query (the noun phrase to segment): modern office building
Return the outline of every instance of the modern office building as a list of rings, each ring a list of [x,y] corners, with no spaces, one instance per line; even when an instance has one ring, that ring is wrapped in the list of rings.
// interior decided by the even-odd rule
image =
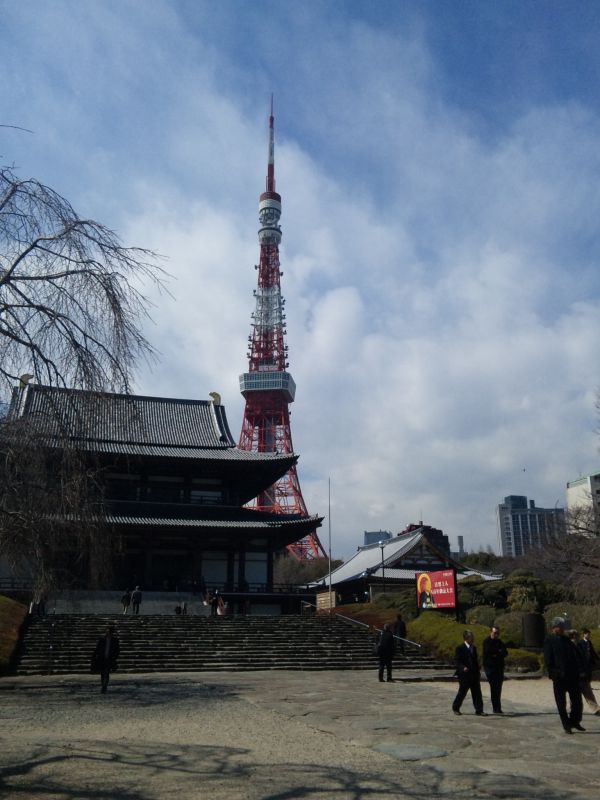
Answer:
[[[573,524],[570,528],[572,532],[585,532],[588,528],[590,533],[600,530],[600,472],[578,478],[567,483],[566,492],[568,513]]]
[[[381,541],[386,541],[392,538],[392,533],[388,531],[378,530],[380,531],[364,531],[364,538],[363,545],[366,546],[373,544],[379,543]]]
[[[497,507],[498,529],[499,539],[502,556],[520,556],[535,548],[539,548],[554,538],[564,535],[566,531],[564,508],[555,507],[551,509],[536,507],[534,500],[528,500],[527,496],[512,495],[504,498],[504,502]]]

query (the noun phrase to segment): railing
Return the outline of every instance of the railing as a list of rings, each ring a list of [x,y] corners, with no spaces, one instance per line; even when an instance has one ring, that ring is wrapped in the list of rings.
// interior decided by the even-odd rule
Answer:
[[[32,579],[22,578],[0,577],[0,591],[31,591],[33,588],[33,583]]]
[[[382,630],[376,627],[342,614],[334,609],[331,609],[332,613],[344,621],[367,628],[381,634]],[[413,645],[418,648],[422,648],[422,645],[411,640],[393,634],[394,639]],[[321,610],[315,605],[304,600],[303,605],[312,607],[316,610]]]

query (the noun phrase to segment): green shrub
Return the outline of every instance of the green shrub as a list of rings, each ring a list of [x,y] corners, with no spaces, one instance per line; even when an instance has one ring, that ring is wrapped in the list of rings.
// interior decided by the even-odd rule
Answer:
[[[505,612],[497,612],[494,622],[500,629],[500,637],[508,647],[515,648],[521,647],[523,643],[523,619],[524,613],[519,611],[509,611]]]
[[[450,664],[454,662],[455,649],[463,640],[463,633],[467,626],[472,632],[480,655],[482,651],[482,642],[489,634],[489,626],[475,623],[466,626],[457,622],[453,619],[438,612],[429,611],[422,614],[408,624],[408,638],[420,643],[439,658]],[[509,648],[509,656],[507,660],[510,669],[521,671],[537,671],[540,667],[540,660],[538,656],[527,651]]]
[[[24,605],[4,596],[0,596],[0,674],[4,673],[8,670],[11,659],[18,642],[20,629],[27,614],[27,607]]]
[[[539,606],[536,593],[533,587],[522,585],[518,585],[513,588],[508,596],[507,601],[511,611],[533,612],[537,611]]]
[[[476,643],[480,645],[483,639],[489,634],[489,630],[486,626],[475,624],[466,626],[439,612],[427,611],[408,624],[408,638],[423,644],[438,657],[449,663],[454,663],[455,649],[463,640],[463,632],[467,627],[473,632]]]
[[[466,621],[468,625],[478,624],[486,626],[489,630],[493,624],[498,613],[497,610],[490,606],[484,605],[486,606],[476,606],[470,609],[466,613]]]
[[[541,663],[542,659],[541,654],[532,653],[532,652],[520,649],[509,649],[509,653],[505,663],[506,671],[517,672],[532,672],[541,670]]]
[[[549,628],[553,617],[560,616],[566,616],[569,626],[575,628],[588,627],[592,632],[600,626],[600,606],[595,605],[578,605],[571,603],[562,602],[552,604],[547,606],[544,613],[547,628]]]
[[[414,589],[411,587],[410,589],[401,591],[387,592],[376,596],[371,604],[374,610],[393,610],[397,613],[401,613],[406,621],[415,617],[417,613],[416,604],[416,597]]]
[[[479,586],[484,583],[484,579],[477,575],[471,575],[469,576],[458,580],[458,588]]]

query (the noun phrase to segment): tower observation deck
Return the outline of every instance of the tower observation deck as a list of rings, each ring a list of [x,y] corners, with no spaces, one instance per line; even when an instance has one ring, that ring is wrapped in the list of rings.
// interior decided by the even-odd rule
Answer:
[[[274,124],[272,100],[269,121],[269,144],[266,186],[259,199],[259,227],[260,260],[258,266],[258,285],[254,292],[255,309],[252,315],[251,333],[249,337],[248,371],[240,376],[240,390],[246,402],[239,444],[240,449],[259,452],[293,453],[289,406],[294,401],[296,385],[288,370],[288,348],[285,342],[286,329],[285,302],[281,294],[279,247],[282,236],[279,220],[281,215],[281,197],[275,190],[274,155]],[[258,510],[307,517],[308,513],[303,498],[296,469],[294,465],[287,473],[274,484],[257,496],[251,505]],[[301,540],[287,546],[298,560],[308,560],[326,555],[314,531]]]

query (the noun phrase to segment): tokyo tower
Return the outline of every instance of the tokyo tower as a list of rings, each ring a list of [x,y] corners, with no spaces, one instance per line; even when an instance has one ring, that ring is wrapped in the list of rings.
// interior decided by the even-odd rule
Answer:
[[[289,406],[295,398],[295,382],[288,370],[288,348],[285,342],[286,326],[284,309],[285,301],[281,296],[279,249],[282,235],[279,223],[281,212],[281,196],[275,191],[273,98],[269,120],[269,144],[266,189],[259,197],[259,223],[260,261],[256,268],[258,272],[258,285],[254,293],[256,303],[252,318],[252,331],[249,337],[248,371],[240,376],[240,390],[246,402],[239,444],[240,449],[259,452],[293,453]],[[308,516],[295,465],[286,474],[253,501],[252,506],[261,511]],[[315,531],[299,541],[288,545],[288,549],[298,560],[309,560],[326,555]]]

